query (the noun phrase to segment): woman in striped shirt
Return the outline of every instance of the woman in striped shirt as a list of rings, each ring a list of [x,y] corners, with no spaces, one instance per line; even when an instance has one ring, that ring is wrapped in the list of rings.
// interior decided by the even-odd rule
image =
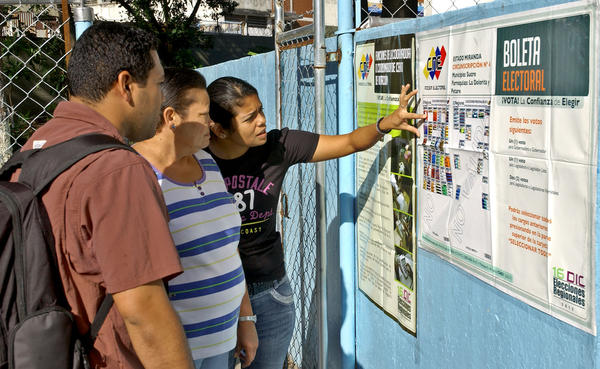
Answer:
[[[170,219],[169,227],[180,257],[184,272],[169,282],[168,290],[171,301],[181,319],[196,368],[208,369],[227,368],[235,350],[245,367],[252,362],[258,345],[252,310],[246,289],[245,277],[237,247],[240,235],[240,216],[233,203],[232,196],[228,193],[219,169],[210,154],[201,149],[208,146],[210,135],[209,99],[206,89],[206,81],[200,73],[187,69],[166,68],[162,89],[164,100],[161,108],[162,116],[155,137],[133,146],[152,165],[162,189]]]

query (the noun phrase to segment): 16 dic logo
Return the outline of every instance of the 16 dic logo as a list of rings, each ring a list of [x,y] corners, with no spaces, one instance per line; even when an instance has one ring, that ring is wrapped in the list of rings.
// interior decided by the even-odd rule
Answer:
[[[566,280],[565,277],[565,268],[553,267],[553,274],[554,278],[570,283],[579,287],[583,288],[585,287],[584,280],[584,276],[575,273],[571,271],[566,271]]]

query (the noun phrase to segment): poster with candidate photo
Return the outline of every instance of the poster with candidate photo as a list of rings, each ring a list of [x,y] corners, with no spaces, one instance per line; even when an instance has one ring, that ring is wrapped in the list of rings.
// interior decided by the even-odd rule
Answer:
[[[359,288],[370,300],[400,323],[403,328],[410,333],[416,335],[416,281],[415,224],[415,196],[414,135],[399,131],[391,131],[370,149],[357,154],[357,222],[358,272]],[[373,124],[378,118],[388,115],[397,108],[402,85],[409,83],[413,86],[414,64],[414,38],[412,34],[378,39],[357,45],[355,56],[357,88],[357,119],[359,127]]]

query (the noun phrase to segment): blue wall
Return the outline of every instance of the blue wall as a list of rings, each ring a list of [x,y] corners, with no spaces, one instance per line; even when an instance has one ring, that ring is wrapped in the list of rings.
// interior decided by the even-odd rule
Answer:
[[[247,81],[257,89],[261,100],[266,117],[268,130],[276,128],[276,81],[275,52],[269,52],[222,63],[215,65],[198,69],[204,76],[209,84],[218,78],[226,76],[233,76]]]
[[[366,369],[411,368],[600,368],[598,352],[598,339],[535,309],[505,294],[448,263],[431,253],[418,248],[417,254],[418,294],[417,321],[417,338],[408,334],[368,300],[362,292],[357,292],[356,321],[356,333],[357,367]],[[567,2],[563,1],[496,1],[471,8],[435,16],[401,22],[355,33],[355,43],[376,38],[428,30],[504,14]],[[596,295],[600,284],[600,278],[596,272]]]

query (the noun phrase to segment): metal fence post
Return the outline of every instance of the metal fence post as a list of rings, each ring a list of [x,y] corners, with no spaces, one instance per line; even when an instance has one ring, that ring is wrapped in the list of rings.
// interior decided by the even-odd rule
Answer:
[[[319,368],[323,369],[327,369],[327,347],[328,343],[327,318],[327,253],[326,249],[327,231],[327,224],[325,190],[326,185],[325,168],[325,162],[317,163],[316,182],[316,187],[318,195],[318,225],[320,258],[319,273],[320,288],[319,293],[320,297],[319,322]],[[323,0],[313,0],[314,20],[314,78],[315,98],[314,102],[315,106],[315,125],[318,134],[325,134],[325,79],[326,57],[325,35],[324,4]]]
[[[277,84],[276,89],[276,110],[277,108],[276,117],[276,123],[277,129],[282,129],[281,94],[281,80],[280,49],[278,46],[278,35],[285,31],[284,16],[284,0],[273,0],[275,13],[274,16],[274,33],[275,51],[276,81]]]
[[[342,274],[342,320],[340,336],[340,343],[342,351],[342,369],[355,369],[356,357],[355,328],[356,324],[355,319],[356,260],[354,212],[355,184],[355,156],[351,155],[338,160],[339,215],[340,219],[339,237],[340,243],[340,267]],[[341,52],[341,58],[338,68],[338,88],[337,92],[338,108],[338,134],[345,134],[351,132],[354,128],[354,99],[348,97],[353,97],[354,91],[353,54],[353,35],[354,31],[353,16],[353,2],[347,1],[338,1],[338,48]]]
[[[93,19],[93,9],[84,5],[86,1],[82,0],[80,7],[73,8],[73,17],[75,24],[75,35],[76,39],[79,39],[80,35],[89,27],[92,25]]]

